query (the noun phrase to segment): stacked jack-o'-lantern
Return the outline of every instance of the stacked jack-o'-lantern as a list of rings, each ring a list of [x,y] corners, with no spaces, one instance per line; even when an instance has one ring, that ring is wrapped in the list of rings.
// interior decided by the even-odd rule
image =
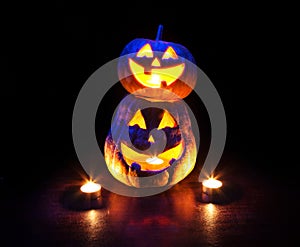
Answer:
[[[162,26],[159,26],[156,40],[136,39],[130,42],[124,49],[119,60],[118,73],[121,84],[130,94],[123,99],[116,110],[113,119],[111,129],[105,141],[105,160],[110,173],[119,181],[129,186],[140,187],[153,187],[174,185],[186,177],[194,169],[197,153],[197,149],[195,140],[192,130],[188,111],[182,99],[192,91],[196,82],[197,72],[193,57],[189,51],[181,45],[169,42],[161,41]]]

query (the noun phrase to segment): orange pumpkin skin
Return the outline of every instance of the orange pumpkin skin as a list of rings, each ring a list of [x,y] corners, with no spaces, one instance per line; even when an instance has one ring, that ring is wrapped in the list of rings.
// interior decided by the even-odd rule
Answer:
[[[135,63],[143,67],[144,72],[146,77],[154,71],[159,72],[162,68],[162,76],[170,68],[180,65],[184,67],[182,72],[177,79],[177,73],[173,72],[166,73],[170,76],[174,76],[174,82],[166,84],[163,78],[159,83],[159,88],[163,88],[175,94],[180,98],[184,98],[189,95],[195,86],[197,78],[197,69],[194,58],[188,49],[179,44],[159,40],[139,39],[134,39],[123,50],[119,59],[118,70],[118,75],[123,86],[129,93],[133,93],[138,90],[146,88],[148,86],[137,79],[136,72],[131,68],[131,63]],[[150,99],[169,100],[171,99],[165,99],[160,95],[158,96],[154,87],[150,94],[146,95]],[[151,50],[143,56],[139,56],[139,52],[146,46]],[[169,56],[166,60],[165,58],[165,54],[170,49],[174,52],[174,57]]]
[[[175,160],[170,160],[170,166],[160,170],[144,170],[136,169],[136,166],[127,163],[125,158],[126,154],[123,154],[119,143],[129,144],[125,141],[121,137],[113,137],[110,131],[106,139],[104,149],[105,159],[108,169],[114,178],[126,185],[133,186],[138,188],[157,187],[172,185],[174,185],[186,177],[193,169],[195,165],[197,153],[197,149],[195,139],[192,131],[190,119],[185,105],[180,100],[172,103],[172,115],[176,120],[179,127],[180,125],[180,133],[181,137],[180,141],[170,146],[178,145],[178,144],[182,145],[182,154]],[[124,131],[128,131],[128,127],[127,125],[137,112],[137,106],[143,104],[142,101],[147,101],[144,99],[135,97],[131,97],[129,101],[126,97],[123,101],[123,107],[118,108],[115,115],[115,119],[113,122],[115,128],[120,130],[120,134]],[[150,179],[146,181],[142,178],[149,177]],[[152,180],[151,176],[155,176]],[[122,123],[126,123],[123,126]]]

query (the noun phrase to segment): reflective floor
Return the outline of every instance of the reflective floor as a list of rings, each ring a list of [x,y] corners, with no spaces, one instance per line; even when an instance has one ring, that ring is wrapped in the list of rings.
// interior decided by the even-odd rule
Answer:
[[[93,204],[84,204],[84,207],[74,207],[74,197],[69,197],[73,190],[74,194],[82,179],[77,173],[65,171],[58,172],[33,191],[19,195],[11,193],[2,198],[1,207],[1,239],[5,246],[125,246],[269,246],[277,244],[287,245],[296,239],[297,213],[299,209],[297,203],[288,203],[288,198],[300,194],[297,190],[288,190],[284,185],[280,187],[278,181],[266,180],[260,175],[248,170],[231,170],[229,174],[223,173],[223,201],[217,204],[205,203],[201,200],[201,190],[200,185],[197,181],[198,176],[197,169],[184,180],[169,190],[157,195],[141,198],[136,198],[121,196],[102,189],[101,200]]]

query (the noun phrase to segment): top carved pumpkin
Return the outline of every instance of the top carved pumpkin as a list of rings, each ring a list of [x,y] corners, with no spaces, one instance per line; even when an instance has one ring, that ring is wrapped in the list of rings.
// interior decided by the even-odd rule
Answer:
[[[122,52],[119,60],[118,71],[119,79],[126,90],[130,93],[134,93],[138,96],[145,97],[149,99],[162,100],[173,100],[169,98],[167,99],[162,95],[157,94],[156,88],[162,88],[172,92],[175,97],[173,99],[186,97],[193,89],[195,85],[197,77],[197,70],[195,65],[195,61],[191,53],[184,46],[174,43],[161,41],[162,27],[160,24],[156,40],[143,39],[139,38],[132,41],[126,46]],[[167,95],[170,96],[169,92]]]

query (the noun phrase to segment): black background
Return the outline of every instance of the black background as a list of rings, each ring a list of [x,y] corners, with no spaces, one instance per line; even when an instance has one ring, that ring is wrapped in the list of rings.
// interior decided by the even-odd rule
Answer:
[[[258,171],[279,179],[295,176],[297,163],[294,159],[297,145],[291,140],[297,140],[296,134],[297,100],[295,86],[298,82],[292,75],[297,68],[293,59],[296,55],[296,17],[291,6],[272,3],[263,5],[259,3],[245,4],[192,4],[188,2],[160,4],[156,2],[141,3],[137,2],[124,3],[121,7],[117,2],[110,5],[57,1],[50,5],[12,6],[11,14],[4,18],[3,40],[4,76],[2,83],[2,101],[3,143],[5,147],[3,155],[5,161],[1,165],[1,181],[11,180],[28,183],[39,181],[52,172],[63,167],[68,160],[76,159],[71,132],[73,106],[80,89],[91,74],[98,68],[119,55],[126,44],[137,37],[154,39],[159,23],[164,25],[163,40],[182,44],[189,49],[194,56],[198,65],[213,82],[223,102],[228,122],[228,133],[225,153],[245,160]],[[111,109],[117,103],[111,97]]]

